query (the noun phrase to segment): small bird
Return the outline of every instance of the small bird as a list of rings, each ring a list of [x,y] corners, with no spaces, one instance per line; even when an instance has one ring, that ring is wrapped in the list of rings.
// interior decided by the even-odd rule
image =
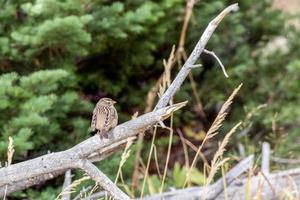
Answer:
[[[118,124],[118,115],[114,105],[117,102],[109,98],[101,98],[96,105],[94,109],[91,124],[91,128],[92,132],[99,134],[101,136],[105,136],[104,134],[106,133],[113,128]]]

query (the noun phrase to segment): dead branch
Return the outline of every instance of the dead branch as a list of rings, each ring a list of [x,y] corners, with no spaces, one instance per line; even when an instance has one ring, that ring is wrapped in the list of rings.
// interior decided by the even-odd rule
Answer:
[[[143,115],[137,118],[124,123],[111,130],[109,134],[109,138],[101,138],[96,135],[82,142],[70,149],[60,152],[52,153],[33,159],[19,163],[0,169],[0,188],[8,186],[8,191],[12,192],[15,184],[24,181],[30,183],[27,185],[32,185],[32,181],[36,184],[41,176],[46,175],[48,179],[51,174],[58,171],[65,171],[69,169],[82,168],[82,161],[99,151],[109,146],[133,136],[167,118],[175,111],[186,105],[187,102],[183,102],[154,111]],[[99,183],[102,187],[101,183]]]
[[[44,174],[28,179],[17,181],[7,187],[7,191],[8,194],[12,192],[22,190],[32,186],[46,181],[50,179],[52,179],[58,176],[63,174],[66,170],[60,170],[53,172]],[[126,142],[127,144],[127,139],[125,139],[120,141],[101,149],[101,150],[97,152],[93,152],[88,158],[91,162],[95,162],[100,161],[111,155],[114,152],[125,146]],[[5,193],[5,189],[6,187],[0,187],[0,196]]]
[[[298,159],[293,159],[283,158],[279,157],[271,156],[271,161],[281,164],[296,165],[300,165],[300,160]]]
[[[222,70],[225,77],[228,78],[229,77],[224,66],[222,62],[216,54],[212,51],[211,51],[204,49],[204,53],[208,54],[215,58],[219,64]]]
[[[263,200],[276,199],[300,199],[300,168],[288,170],[276,173],[266,175],[265,177],[260,175],[248,178],[238,179],[238,176],[232,177],[232,183],[229,185],[227,184],[226,192],[222,190],[222,194],[215,196],[218,192],[218,186],[216,186],[221,180],[217,181],[215,184],[207,186],[206,188],[200,187],[192,187],[164,193],[151,196],[144,197],[143,200],[178,200],[176,199],[185,200],[200,200],[204,199],[201,196],[204,192],[207,193],[205,199],[211,199],[222,200],[226,199],[224,194],[226,193],[227,199],[235,200],[246,199],[255,199],[258,197]],[[246,168],[241,168],[238,174],[244,172],[249,169],[246,165],[243,166]],[[227,183],[229,183],[229,181],[226,176]],[[237,169],[236,167],[232,169]],[[232,173],[234,176],[234,171]]]
[[[71,192],[69,186],[71,185],[72,181],[72,177],[71,170],[67,170],[65,173],[65,177],[62,189],[63,193],[62,194],[61,200],[70,200],[71,198]]]
[[[126,200],[131,198],[128,196],[115,185],[108,177],[104,174],[94,165],[88,160],[82,160],[80,164],[80,168],[84,170],[88,175],[100,185],[115,199]]]
[[[188,26],[194,5],[197,2],[194,0],[188,0],[186,3],[183,27],[182,26],[178,47],[176,51],[176,56],[178,61],[181,60],[181,56],[183,55],[185,61],[186,59],[186,54],[184,48],[185,40]],[[196,98],[197,102],[198,110],[202,117],[206,118],[203,108],[202,104],[197,94],[195,82],[191,73],[189,73],[191,68],[198,67],[200,65],[192,65],[194,66],[186,70],[185,66],[192,66],[189,64],[194,64],[201,54],[201,50],[197,55],[194,55],[195,61],[190,63],[186,62],[183,66],[180,72],[177,76],[178,77],[180,73],[180,75],[182,82],[177,82],[177,84],[173,84],[176,81],[174,80],[172,84],[173,90],[173,97],[175,93],[174,88],[179,89],[184,79],[186,78],[186,74],[188,74],[191,81],[192,88]],[[208,40],[211,36],[218,24],[224,17],[224,16],[230,12],[238,9],[238,5],[234,4],[227,8],[218,16],[211,22],[204,32],[194,50],[192,54],[195,52],[195,49],[199,49],[204,48]],[[132,176],[132,187],[136,189],[138,182],[138,173],[139,159],[140,157],[144,133],[140,133],[138,138],[136,155],[133,175]],[[163,80],[164,72],[160,77],[156,84],[152,87],[147,96],[147,104],[145,112],[149,112],[153,105],[156,95],[159,91],[159,87]],[[174,58],[174,46],[168,60],[170,71],[174,65],[173,56]],[[164,103],[160,102],[157,104],[156,109],[159,104],[162,107],[168,104],[170,98],[166,96],[165,97]],[[227,75],[225,69],[222,68],[223,71],[225,71],[225,76]],[[207,40],[203,39],[207,37]],[[191,55],[189,59],[193,56]],[[181,65],[181,61],[179,64]]]
[[[262,147],[262,162],[261,171],[265,174],[269,174],[270,170],[270,144],[267,142],[263,142]]]
[[[197,199],[201,200],[203,193],[205,193],[205,199],[215,199],[223,190],[223,182],[222,178],[216,182],[212,185],[210,185],[206,187],[191,187],[186,189],[182,189],[170,192],[166,192],[164,193],[146,197],[143,198],[143,200],[158,200],[162,199],[167,200],[174,200],[178,199],[185,200],[193,199]],[[225,178],[227,185],[229,185],[241,175],[247,171],[251,168],[253,164],[254,157],[255,156],[251,155],[240,162],[233,168],[228,172]]]
[[[236,200],[243,199],[254,199],[258,197],[263,200],[276,199],[300,199],[300,168],[277,172],[276,173],[266,174],[263,176],[260,174],[254,177],[247,178],[242,180],[237,180],[232,183],[227,189],[227,195],[228,199]],[[224,199],[224,194],[221,194],[217,199]]]
[[[195,64],[198,59],[200,55],[203,51],[207,43],[218,25],[225,16],[231,12],[239,10],[238,9],[238,3],[231,5],[226,8],[215,18],[210,22],[208,26],[205,30],[197,44],[185,63],[170,86],[160,99],[155,108],[156,109],[162,108],[163,107],[167,105],[169,101],[175,94],[179,89],[189,73]]]
[[[97,158],[92,156],[97,152],[101,152],[103,149],[108,148],[112,150],[111,146],[130,137],[132,137],[167,118],[175,111],[186,105],[187,102],[185,102],[166,107],[171,98],[175,95],[176,91],[180,88],[183,82],[192,68],[197,67],[196,62],[214,31],[223,18],[230,12],[238,9],[238,4],[234,4],[224,9],[216,18],[211,21],[201,37],[193,51],[166,92],[164,93],[153,111],[119,125],[108,133],[109,138],[99,138],[99,136],[95,136],[88,139],[67,150],[59,152],[52,153],[6,167],[0,169],[0,196],[4,196],[3,189],[7,187],[7,193],[8,193],[29,187],[42,181],[50,179],[64,172],[69,169],[83,169],[101,186],[109,192],[111,196],[117,199],[125,199],[130,198],[111,184],[104,176],[87,158]],[[101,155],[100,160],[104,155]]]

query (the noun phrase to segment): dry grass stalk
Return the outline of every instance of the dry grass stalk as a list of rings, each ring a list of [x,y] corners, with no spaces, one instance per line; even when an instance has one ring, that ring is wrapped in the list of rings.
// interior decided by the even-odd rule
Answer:
[[[175,46],[173,46],[173,47],[167,62],[164,60],[163,62],[165,70],[163,76],[163,80],[159,88],[159,97],[161,97],[169,86],[170,86],[171,82],[171,70],[173,65],[175,61]],[[173,136],[173,114],[171,114],[171,119],[170,126],[171,127],[167,128],[170,132],[169,138],[168,149],[166,159],[163,176],[162,181],[159,192],[161,193],[163,190],[167,172],[171,151]],[[173,103],[171,99],[170,101],[170,105],[174,104]]]
[[[61,195],[62,196],[65,194],[72,193],[76,192],[75,188],[81,184],[83,182],[90,179],[90,177],[89,176],[85,176],[81,178],[72,182],[72,184],[65,188],[64,189],[56,198],[55,200],[57,200],[61,199]]]
[[[170,85],[171,83],[171,70],[174,63],[175,55],[175,45],[174,47],[173,45],[172,50],[167,61],[165,60],[163,60],[164,68],[164,72],[162,76],[162,78],[159,84],[158,95],[160,97]],[[154,148],[155,137],[153,134],[153,139],[151,144],[150,151],[147,164],[146,170],[148,171],[150,163],[150,162]],[[165,169],[161,188],[163,187],[164,182],[166,175],[166,167],[168,166],[170,150],[170,146],[169,144],[168,152]],[[146,172],[144,179],[142,188],[141,197],[143,196],[143,191],[145,186],[145,182],[147,179],[148,172]],[[171,132],[170,137],[170,141],[172,138],[172,133],[173,133],[170,129]],[[169,103],[172,104],[172,102]]]
[[[130,152],[131,152],[130,148],[133,143],[133,139],[132,138],[128,138],[125,149],[124,150],[121,157],[121,161],[120,161],[118,170],[115,181],[114,183],[116,184],[118,180],[120,175],[121,175],[122,171],[121,171],[123,166],[129,157],[130,156]]]
[[[147,165],[144,171],[144,178],[141,190],[140,198],[142,198],[144,193],[145,185],[146,181],[148,177],[148,172],[149,168],[152,155],[154,147],[154,142],[156,137],[157,127],[158,126],[155,126],[153,134],[152,139],[150,150],[147,162]]]
[[[186,140],[183,135],[182,131],[179,129],[177,129],[177,132],[180,138],[183,148],[185,160],[185,165],[188,170],[189,167],[189,156],[186,142],[184,141]]]
[[[174,63],[175,55],[175,46],[173,46],[171,52],[167,61],[164,58],[163,62],[164,68],[164,72],[162,76],[162,81],[160,82],[158,95],[160,98],[162,94],[166,91],[167,87],[169,87],[171,83],[171,70]]]
[[[228,108],[229,108],[232,103],[233,99],[236,95],[237,93],[240,89],[242,85],[241,83],[233,92],[227,100],[222,106],[217,116],[212,125],[208,131],[206,136],[204,140],[205,140],[209,139],[213,137],[217,134],[218,134],[218,129],[222,126],[222,122],[223,122],[228,113],[226,112]]]
[[[119,178],[120,178],[123,185],[125,185],[124,180],[122,174],[122,168],[125,163],[129,157],[130,155],[131,150],[130,147],[132,146],[133,142],[133,138],[128,138],[127,141],[125,148],[122,154],[118,169],[116,177],[114,183],[116,184],[118,182]],[[136,118],[137,114],[136,112],[132,117],[132,118]],[[104,199],[107,199],[107,195],[106,198]],[[111,198],[112,197],[108,198],[111,199]]]
[[[236,130],[242,123],[243,122],[240,122],[234,126],[226,135],[222,142],[219,145],[218,149],[215,154],[211,163],[210,171],[206,180],[205,186],[207,187],[212,181],[217,171],[224,166],[224,164],[230,159],[228,158],[221,159],[223,158],[223,155],[226,149],[225,148],[227,145],[229,141],[229,139]],[[201,197],[201,199],[206,199],[206,193],[205,191]]]
[[[167,62],[163,60],[164,67],[165,69],[163,73],[159,79],[156,83],[150,90],[147,95],[146,106],[144,113],[150,112],[152,109],[154,104],[155,98],[156,100],[157,95],[162,94],[170,84],[171,82],[171,70],[174,64],[175,54],[175,46],[173,46]],[[132,177],[132,189],[137,188],[138,184],[138,171],[139,163],[144,135],[142,134],[144,133],[140,133],[138,139],[137,143],[137,147],[135,159],[134,170]]]
[[[229,139],[231,136],[242,123],[243,122],[240,122],[237,124],[228,132],[223,140],[219,146],[217,151],[215,154],[211,163],[211,168],[210,172],[206,181],[206,185],[210,184],[212,182],[213,178],[217,171],[228,159],[229,158],[222,159],[224,153],[226,149],[225,148],[229,141]]]
[[[218,129],[221,127],[222,123],[227,115],[227,110],[230,106],[232,103],[233,99],[236,95],[237,93],[240,89],[242,85],[241,83],[232,93],[227,100],[222,106],[216,118],[210,128],[206,134],[206,135],[198,149],[192,163],[190,168],[189,168],[184,186],[185,187],[187,183],[188,180],[190,180],[191,172],[194,167],[195,167],[197,159],[202,149],[205,142],[213,137],[218,134]]]
[[[159,167],[158,159],[157,154],[157,148],[155,144],[154,145],[154,157],[155,163],[157,170],[159,178],[162,179],[162,177]]]
[[[225,200],[228,200],[227,183],[226,182],[226,175],[225,171],[224,166],[221,166],[222,177],[224,192],[224,196]]]
[[[7,152],[7,160],[6,167],[11,165],[14,152],[15,152],[13,142],[14,142],[12,138],[12,137],[9,136],[8,140],[9,138],[9,140]],[[6,185],[5,189],[5,193],[3,199],[4,200],[6,199],[7,185]]]
[[[163,177],[160,189],[160,193],[162,193],[164,187],[164,183],[165,181],[168,168],[169,161],[170,157],[172,144],[173,136],[173,115],[171,115],[171,121],[170,128],[167,129],[170,131],[169,139],[168,148],[166,160],[165,165]]]
[[[7,166],[11,165],[14,152],[15,152],[13,142],[14,142],[12,138],[13,137],[9,137],[9,142],[7,152]]]
[[[95,184],[89,192],[87,196],[91,196],[99,187],[98,183],[96,182]],[[107,195],[106,194],[106,196],[107,196]]]

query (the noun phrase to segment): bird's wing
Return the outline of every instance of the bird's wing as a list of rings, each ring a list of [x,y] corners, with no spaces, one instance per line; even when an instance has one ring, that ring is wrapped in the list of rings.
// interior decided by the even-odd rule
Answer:
[[[97,107],[93,110],[93,114],[91,124],[91,130],[94,131],[96,130],[96,126],[97,116],[98,111]]]
[[[118,123],[118,115],[116,110],[113,106],[112,111],[111,117],[112,125],[111,123],[112,128],[116,127]]]
[[[109,108],[105,107],[106,106],[102,106],[98,108],[96,120],[96,129],[100,131],[100,132],[105,131],[105,132],[110,128],[109,125],[110,121],[109,117],[110,113],[109,112]]]

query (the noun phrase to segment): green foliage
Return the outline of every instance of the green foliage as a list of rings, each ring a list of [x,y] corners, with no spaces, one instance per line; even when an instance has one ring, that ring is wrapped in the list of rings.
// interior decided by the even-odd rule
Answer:
[[[0,59],[15,62],[26,62],[38,67],[46,67],[43,65],[54,66],[50,63],[57,63],[56,59],[65,62],[68,58],[73,59],[74,56],[87,54],[87,46],[91,41],[91,35],[85,29],[85,25],[92,20],[92,16],[88,14],[79,14],[83,12],[83,5],[80,4],[80,1],[69,1],[61,2],[54,0],[38,0],[34,2],[22,3],[22,1],[18,3],[12,3],[6,2],[3,7],[3,12],[1,12],[0,17],[1,22],[5,22],[1,25],[0,34],[0,42],[1,46],[0,51]],[[13,46],[15,48],[9,48]]]
[[[1,160],[4,161],[8,142],[8,137],[13,136],[15,150],[14,159],[17,159],[28,154],[30,149],[39,154],[48,150],[52,151],[66,148],[72,144],[81,140],[88,134],[88,123],[90,122],[81,115],[85,112],[89,112],[92,108],[90,104],[82,100],[74,90],[72,76],[71,74],[63,70],[43,70],[24,76],[20,76],[15,73],[4,74],[0,76],[0,94],[1,98],[0,107],[1,112],[0,121],[1,133],[0,150]]]
[[[221,59],[228,71],[230,78],[226,80],[216,62],[212,65],[211,60],[207,60],[207,56],[202,58],[204,69],[200,75],[195,77],[196,82],[199,82],[199,91],[204,94],[201,98],[204,104],[208,108],[220,101],[224,100],[232,90],[242,82],[243,86],[238,98],[234,103],[232,113],[225,127],[231,127],[235,122],[244,118],[248,111],[253,109],[262,104],[268,104],[268,106],[261,111],[256,113],[252,120],[249,133],[247,137],[257,139],[252,141],[256,144],[258,140],[268,140],[273,144],[275,149],[278,143],[282,144],[287,152],[295,147],[289,142],[283,144],[277,139],[288,133],[300,134],[295,129],[299,128],[299,123],[296,122],[300,115],[300,110],[298,105],[300,101],[299,91],[299,41],[299,32],[289,27],[285,27],[288,17],[281,12],[271,8],[271,1],[245,1],[239,2],[240,10],[238,13],[228,16],[219,26],[209,43],[207,48],[213,50]],[[195,8],[195,14],[198,19],[208,19],[217,14],[221,8],[228,4],[229,1],[200,1],[202,2],[198,5],[200,9]],[[196,30],[203,30],[206,25],[202,20],[192,24],[189,35],[190,41],[195,41],[199,37]],[[285,40],[281,37],[288,35],[292,38],[286,38],[283,45],[278,45],[278,40]],[[276,130],[271,130],[274,117],[276,115]],[[204,77],[206,81],[202,81]]]
[[[55,199],[60,192],[58,189],[55,189],[51,187],[48,187],[48,188],[42,191],[35,191],[31,189],[29,189],[28,194],[28,198],[31,199],[47,200],[51,199]]]
[[[162,59],[169,55],[172,45],[178,41],[182,24],[185,1],[179,0],[144,1],[136,0],[111,1],[71,0],[19,0],[13,1],[3,0],[0,5],[1,10],[0,15],[0,87],[0,149],[1,161],[7,160],[5,156],[9,136],[13,137],[16,151],[13,161],[20,161],[43,154],[49,150],[62,150],[88,137],[88,128],[92,107],[85,99],[95,102],[101,97],[110,96],[118,101],[117,107],[122,123],[137,110],[142,111],[145,106],[146,94],[163,70]],[[221,103],[236,86],[243,82],[243,87],[236,100],[223,129],[228,130],[236,121],[243,120],[246,114],[260,105],[267,103],[267,107],[253,115],[242,127],[247,130],[248,134],[237,139],[247,146],[246,152],[258,152],[257,143],[261,140],[269,140],[279,155],[286,156],[299,152],[299,112],[300,63],[299,54],[300,34],[298,30],[284,27],[288,18],[278,11],[272,9],[271,0],[244,0],[239,2],[240,12],[227,16],[218,27],[206,48],[214,51],[226,66],[230,79],[224,77],[214,59],[204,54],[199,61],[203,64],[203,68],[194,70],[193,74],[200,97],[208,117],[207,121],[201,121],[192,107],[187,107],[174,115],[174,127],[185,127],[182,132],[196,142],[203,137],[203,127],[196,131],[194,127],[201,122],[209,127]],[[218,14],[224,7],[233,2],[228,0],[201,0],[194,8],[186,39],[186,52],[190,52],[210,20]],[[113,179],[119,163],[120,155],[115,155],[99,165]],[[190,100],[189,106],[194,106],[191,85],[187,80],[177,95],[174,101]],[[180,187],[185,169],[177,164],[173,170],[172,182],[165,185]],[[123,169],[125,182],[130,180],[134,156],[130,156]],[[289,36],[285,50],[274,45],[273,40],[279,36]],[[164,135],[158,137],[157,145],[163,150],[169,140]],[[160,179],[154,175],[150,176],[154,186],[145,190],[157,191]],[[51,189],[46,188],[45,199],[52,199]],[[173,144],[179,143],[179,139],[174,137]],[[30,199],[36,198],[35,194],[29,194]],[[172,75],[176,73],[178,68],[174,67]],[[150,145],[146,144],[145,149]]]
[[[190,169],[185,166],[180,167],[180,165],[177,161],[174,166],[173,173],[173,183],[176,188],[181,188],[184,186],[187,176],[188,172]],[[204,185],[205,183],[205,177],[198,169],[194,168],[192,169],[191,169],[190,178],[190,182],[197,185]]]

